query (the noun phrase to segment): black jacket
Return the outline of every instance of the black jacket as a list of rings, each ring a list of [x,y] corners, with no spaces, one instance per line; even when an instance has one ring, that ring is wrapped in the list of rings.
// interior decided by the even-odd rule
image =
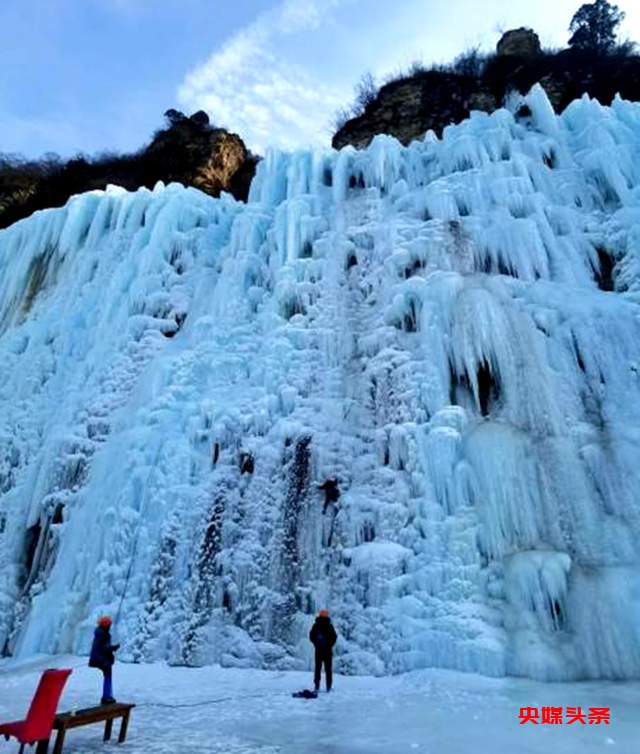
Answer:
[[[110,631],[106,628],[98,626],[95,630],[89,661],[89,666],[101,669],[106,669],[112,666],[115,661],[114,653],[119,647],[119,645],[112,645]]]
[[[331,651],[337,640],[337,635],[330,618],[317,617],[311,629],[309,636],[310,640],[318,651]]]
[[[317,487],[325,492],[325,499],[327,503],[332,503],[337,502],[340,496],[340,491],[338,487],[338,483],[336,479],[332,478],[327,480],[322,484]]]

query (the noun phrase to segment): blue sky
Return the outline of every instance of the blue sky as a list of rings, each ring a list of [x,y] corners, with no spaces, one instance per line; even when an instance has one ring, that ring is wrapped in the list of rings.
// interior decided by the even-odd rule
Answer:
[[[51,150],[66,156],[80,151],[129,150],[143,145],[163,122],[162,113],[171,106],[189,112],[205,108],[215,122],[239,132],[254,150],[263,151],[268,144],[287,148],[329,142],[334,111],[351,100],[353,85],[364,71],[371,71],[379,81],[413,61],[448,61],[470,45],[492,49],[502,30],[526,24],[537,30],[546,45],[565,45],[569,21],[580,3],[576,0],[481,0],[281,0],[61,0],[1,0],[0,11],[0,151],[36,156]],[[627,15],[621,35],[640,41],[640,4],[635,0],[617,0]]]

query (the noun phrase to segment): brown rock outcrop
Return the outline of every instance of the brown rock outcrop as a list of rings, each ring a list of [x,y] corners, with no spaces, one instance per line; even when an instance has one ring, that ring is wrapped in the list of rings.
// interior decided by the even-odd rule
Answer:
[[[499,56],[515,56],[527,58],[534,57],[541,54],[542,50],[538,35],[532,30],[521,26],[520,28],[507,31],[503,35],[497,44],[496,51]]]
[[[224,132],[213,141],[208,159],[196,169],[192,182],[194,186],[212,195],[219,195],[222,191],[229,190],[233,176],[241,167],[247,158],[247,150],[242,140],[238,135]]]
[[[207,114],[201,111],[188,118],[178,111],[170,110],[166,115],[171,127],[157,133],[142,158],[165,166],[167,175],[166,180],[175,181],[194,186],[213,196],[219,196],[224,190],[239,199],[246,200],[248,185],[243,189],[235,178],[248,161],[255,167],[256,160],[250,154],[240,136],[223,129],[209,126]]]
[[[446,125],[458,122],[468,116],[471,109],[495,108],[495,100],[489,91],[476,90],[476,82],[472,79],[454,74],[435,71],[421,74],[411,78],[390,83],[381,88],[376,100],[367,107],[364,114],[347,122],[343,128],[333,137],[333,148],[340,148],[348,144],[361,148],[366,147],[377,133],[390,133],[404,144],[421,137],[430,129],[440,134]]]
[[[230,193],[238,200],[246,201],[258,158],[250,154],[240,136],[219,128],[210,127],[208,116],[201,111],[188,118],[174,109],[166,112],[168,127],[157,132],[149,145],[135,154],[114,156],[110,155],[93,160],[81,157],[65,162],[37,161],[27,162],[0,160],[0,229],[40,209],[64,205],[71,195],[94,189],[103,189],[109,184],[115,184],[132,191],[144,186],[151,188],[159,181],[166,183],[177,182],[197,188],[217,198],[223,191]]]
[[[640,101],[640,57],[621,50],[604,56],[573,49],[551,52],[541,51],[538,36],[529,29],[517,29],[506,33],[498,44],[500,54],[483,58],[476,71],[457,64],[420,71],[384,85],[362,113],[343,124],[335,134],[332,141],[334,149],[352,145],[358,148],[366,147],[377,134],[390,134],[404,144],[423,137],[430,128],[439,136],[447,125],[462,121],[474,110],[492,112],[503,104],[506,95],[513,90],[524,94],[537,82],[542,83],[556,112],[561,112],[570,102],[586,93],[607,106],[617,93],[627,100]]]

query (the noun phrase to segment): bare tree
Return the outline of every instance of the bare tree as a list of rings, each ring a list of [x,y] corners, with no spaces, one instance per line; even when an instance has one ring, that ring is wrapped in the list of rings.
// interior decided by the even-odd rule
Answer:
[[[366,72],[355,86],[355,94],[354,113],[361,114],[366,109],[368,105],[376,99],[378,91],[373,75],[370,72]]]

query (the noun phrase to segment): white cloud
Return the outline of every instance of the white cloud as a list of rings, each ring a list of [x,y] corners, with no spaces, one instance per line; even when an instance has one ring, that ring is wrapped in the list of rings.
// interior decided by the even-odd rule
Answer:
[[[448,62],[467,48],[478,45],[487,50],[494,48],[502,29],[531,25],[540,35],[544,45],[565,45],[569,21],[579,4],[576,0],[539,0],[538,4],[517,0],[505,5],[504,0],[486,0],[482,3],[471,3],[467,0],[449,0],[445,3],[426,0],[405,0],[392,6],[382,0],[285,0],[228,39],[210,58],[187,75],[178,92],[178,102],[186,110],[206,109],[216,123],[238,132],[252,149],[262,153],[270,145],[286,148],[329,143],[332,115],[353,100],[353,86],[364,71],[372,71],[381,83],[391,72],[406,69],[412,61]],[[637,0],[618,0],[618,4],[628,13],[622,34],[638,37],[640,10],[636,9]]]
[[[349,95],[349,90],[323,82],[303,63],[297,62],[285,49],[292,40],[299,47],[301,37],[329,23],[331,10],[341,4],[341,0],[287,0],[235,34],[203,64],[188,74],[178,92],[179,104],[186,109],[205,109],[216,123],[239,132],[252,149],[262,153],[269,144],[289,149],[302,144],[327,143],[329,118]]]

